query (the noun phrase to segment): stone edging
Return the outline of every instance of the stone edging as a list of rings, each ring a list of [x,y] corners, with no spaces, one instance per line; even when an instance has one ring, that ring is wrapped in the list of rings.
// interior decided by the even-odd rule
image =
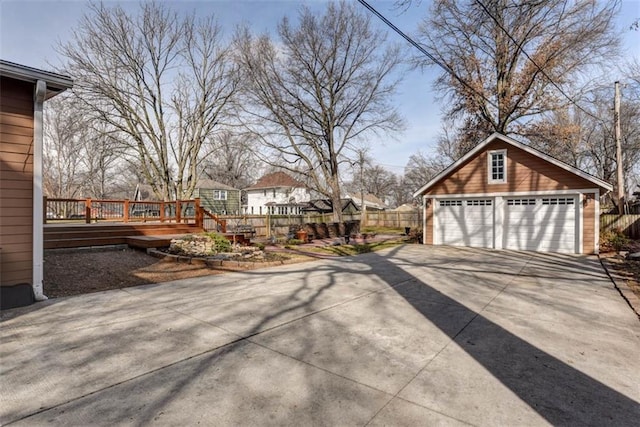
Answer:
[[[241,267],[247,269],[251,269],[284,265],[298,263],[303,260],[290,259],[277,261],[267,261],[263,262],[231,260],[222,260],[209,257],[207,258],[184,256],[165,253],[153,248],[150,248],[146,250],[148,254],[156,258],[163,259],[164,261],[197,265],[210,268],[236,268]]]
[[[615,287],[634,312],[640,319],[640,299],[629,287],[626,282],[625,278],[618,274],[615,270],[605,258],[599,256],[599,259],[602,265]]]

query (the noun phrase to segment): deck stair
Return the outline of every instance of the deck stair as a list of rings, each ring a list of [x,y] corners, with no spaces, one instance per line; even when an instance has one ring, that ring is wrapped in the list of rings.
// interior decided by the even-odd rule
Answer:
[[[204,230],[194,224],[168,223],[121,223],[113,224],[98,223],[94,224],[45,224],[44,229],[44,249],[69,248],[87,247],[126,244],[136,247],[143,248],[168,246],[171,239],[181,235],[199,233]]]

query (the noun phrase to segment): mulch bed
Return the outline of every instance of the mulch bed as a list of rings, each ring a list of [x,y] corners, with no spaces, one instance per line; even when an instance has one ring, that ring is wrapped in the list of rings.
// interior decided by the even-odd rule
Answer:
[[[151,256],[144,252],[127,248],[128,249],[57,251],[46,251],[44,258],[44,294],[52,298],[82,294],[182,279],[223,273],[227,271],[242,271],[248,269],[255,268],[260,263],[251,263],[245,267],[238,263],[234,266],[222,268],[212,268],[202,264],[197,264],[172,262]],[[295,260],[300,262],[310,259],[305,257],[299,257]],[[289,259],[293,256],[284,255]]]

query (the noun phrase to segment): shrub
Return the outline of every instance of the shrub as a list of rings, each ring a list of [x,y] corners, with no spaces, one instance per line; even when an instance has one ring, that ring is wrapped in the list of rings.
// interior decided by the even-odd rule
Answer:
[[[613,249],[617,252],[620,252],[629,242],[629,240],[623,232],[619,229],[614,229],[602,233],[601,238],[601,245],[604,247],[609,247]]]
[[[356,244],[352,246],[357,254],[361,254],[373,252],[371,245],[367,244]]]
[[[299,245],[304,243],[304,241],[303,240],[295,239],[289,239],[287,242],[288,245]]]
[[[209,232],[211,233],[206,233],[209,238],[214,242],[214,246],[215,252],[231,252],[232,250],[231,242],[223,236],[215,232]]]

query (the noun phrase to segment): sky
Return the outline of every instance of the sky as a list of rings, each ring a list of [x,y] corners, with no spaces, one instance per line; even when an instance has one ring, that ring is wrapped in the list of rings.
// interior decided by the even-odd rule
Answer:
[[[63,59],[55,50],[56,45],[68,41],[72,36],[73,30],[86,10],[87,1],[29,0],[0,0],[0,58],[32,67],[49,70],[62,64]],[[440,70],[432,68],[425,70],[404,70],[394,102],[406,123],[406,130],[391,137],[371,138],[369,154],[376,163],[395,173],[402,173],[409,157],[418,151],[428,154],[434,150],[437,138],[441,130],[442,108],[432,89],[432,83]],[[216,15],[226,34],[230,35],[237,24],[248,24],[256,33],[274,32],[278,22],[285,16],[296,18],[300,5],[305,4],[314,10],[323,11],[325,4],[324,0],[308,0],[252,1],[246,0],[224,1],[220,0],[192,1],[163,0],[179,11]],[[414,33],[419,22],[426,12],[427,0],[416,2],[404,13],[396,9],[392,0],[368,2],[404,32],[410,34]],[[625,0],[622,4],[618,25],[624,30],[626,55],[640,58],[640,31],[628,31],[634,19],[640,18],[640,0]],[[135,11],[138,3],[134,1],[119,2],[126,8]],[[402,44],[402,39],[394,33],[390,33],[388,39]],[[387,29],[372,16],[373,21],[383,32]],[[105,0],[106,5],[114,0]]]

